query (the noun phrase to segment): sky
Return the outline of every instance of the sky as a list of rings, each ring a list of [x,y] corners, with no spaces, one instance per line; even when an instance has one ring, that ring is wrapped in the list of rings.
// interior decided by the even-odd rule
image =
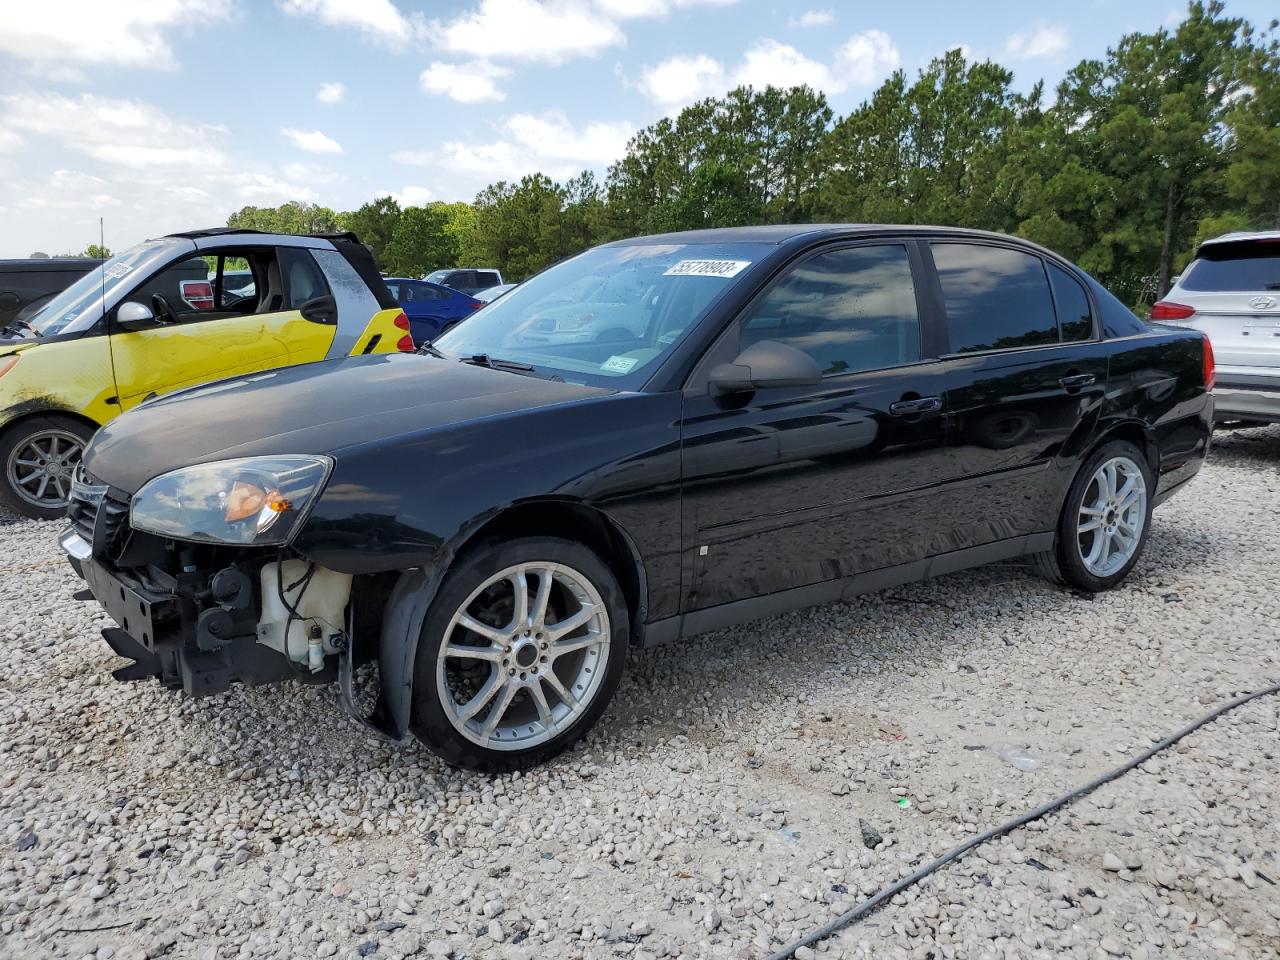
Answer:
[[[98,239],[98,217],[104,218],[106,245],[116,251],[166,232],[217,225],[244,205],[270,206],[294,199],[346,210],[388,193],[404,204],[472,199],[487,184],[540,170],[558,180],[588,168],[602,174],[635,132],[695,100],[743,84],[788,86],[805,82],[825,92],[838,117],[857,107],[895,68],[913,73],[950,47],[1007,65],[1021,90],[1044,78],[1051,88],[1080,59],[1100,56],[1125,33],[1178,23],[1184,8],[1173,0],[1087,0],[1055,5],[996,1],[875,3],[858,0],[258,0],[45,0],[8,4],[0,18],[0,258],[78,252]],[[1228,0],[1228,12],[1263,24],[1274,11],[1270,0]]]

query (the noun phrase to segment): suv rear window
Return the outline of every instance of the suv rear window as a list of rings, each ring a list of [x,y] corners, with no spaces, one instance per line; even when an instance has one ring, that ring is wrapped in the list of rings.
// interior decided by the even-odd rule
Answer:
[[[1280,242],[1253,242],[1209,245],[1201,250],[1201,257],[1190,265],[1179,282],[1180,288],[1193,291],[1218,292],[1236,291],[1253,292],[1280,289]]]

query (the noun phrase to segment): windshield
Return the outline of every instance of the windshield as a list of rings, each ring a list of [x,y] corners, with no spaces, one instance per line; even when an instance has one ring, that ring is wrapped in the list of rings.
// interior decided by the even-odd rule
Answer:
[[[1200,258],[1193,262],[1179,281],[1180,288],[1191,291],[1216,292],[1255,292],[1280,290],[1280,242],[1273,241],[1216,244],[1205,247]]]
[[[30,328],[20,331],[42,337],[81,332],[93,326],[102,316],[104,294],[109,298],[112,291],[121,286],[132,284],[139,275],[135,271],[152,264],[168,253],[177,241],[171,240],[154,240],[142,243],[106,261],[99,267],[93,269],[52,299],[26,321]]]
[[[702,316],[769,249],[759,244],[645,244],[596,248],[564,262],[519,285],[433,342],[446,356],[465,358],[479,355],[533,366],[538,374],[555,374],[571,382],[632,387],[642,382]]]

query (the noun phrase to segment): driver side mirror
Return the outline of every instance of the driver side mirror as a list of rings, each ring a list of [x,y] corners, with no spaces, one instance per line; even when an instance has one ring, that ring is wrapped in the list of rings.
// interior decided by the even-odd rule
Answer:
[[[808,354],[790,345],[778,341],[764,340],[756,343],[741,352],[733,362],[720,364],[712,369],[709,380],[713,393],[746,392],[769,387],[816,385],[821,382],[822,372],[816,361]]]
[[[335,325],[337,321],[337,308],[335,299],[330,295],[324,295],[307,300],[300,305],[299,310],[303,318],[312,322],[329,325]]]
[[[129,301],[120,305],[116,312],[116,324],[122,331],[135,332],[151,329],[161,324],[150,307],[134,301]]]

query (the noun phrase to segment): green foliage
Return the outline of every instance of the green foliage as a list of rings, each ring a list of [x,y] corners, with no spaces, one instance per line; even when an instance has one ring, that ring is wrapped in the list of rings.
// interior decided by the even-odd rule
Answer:
[[[968,62],[959,50],[948,51],[911,77],[898,70],[847,116],[836,120],[823,95],[807,87],[740,89],[698,102],[637,132],[601,184],[588,172],[560,184],[540,174],[488,186],[472,202],[401,209],[387,196],[346,214],[295,202],[273,210],[243,209],[228,223],[289,232],[349,228],[371,247],[382,268],[413,275],[448,266],[495,266],[516,281],[598,242],[639,234],[743,224],[825,221],[952,224],[1016,233],[1073,259],[1134,305],[1162,294],[1202,240],[1229,230],[1280,227],[1280,47],[1275,20],[1260,35],[1247,21],[1227,16],[1221,0],[1196,0],[1178,26],[1125,35],[1099,59],[1082,60],[1060,83],[1050,103],[1039,83],[1024,95],[1013,89],[1012,71],[992,61]]]
[[[253,206],[246,206],[229,217],[227,223],[229,227],[275,233],[299,235],[333,233],[338,231],[338,216],[332,209],[305,202],[292,201],[275,208],[261,208]]]
[[[81,257],[105,260],[112,257],[112,251],[107,247],[96,244],[89,244],[87,248],[80,254]]]

